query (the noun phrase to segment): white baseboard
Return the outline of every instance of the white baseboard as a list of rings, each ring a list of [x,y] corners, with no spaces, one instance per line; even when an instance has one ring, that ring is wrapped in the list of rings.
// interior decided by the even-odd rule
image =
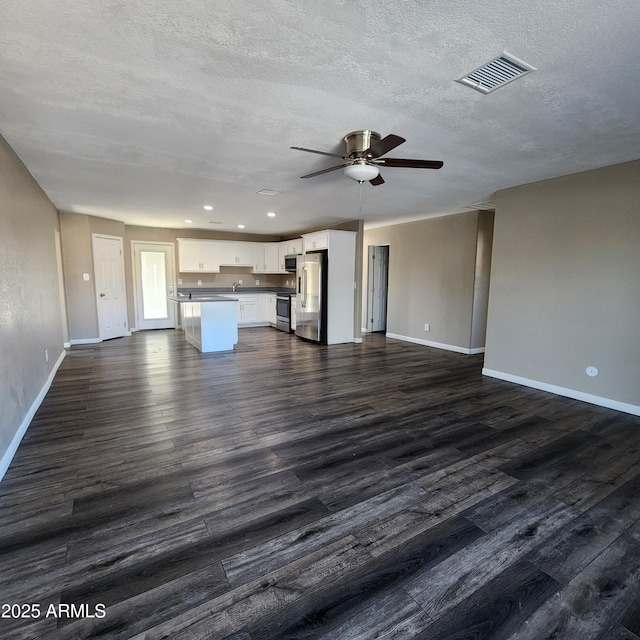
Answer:
[[[640,406],[630,404],[568,388],[563,387],[507,373],[486,368],[483,368],[482,373],[487,376],[533,388],[596,405],[635,415],[640,415]]]
[[[45,383],[35,399],[8,447],[0,460],[0,482],[5,474],[37,410],[41,404],[51,385],[57,371],[66,355],[66,351],[63,350],[60,356],[54,365]]]
[[[386,337],[422,345],[446,350],[469,355],[473,355],[485,352],[485,347],[477,348],[466,348],[455,345],[452,345],[405,336],[387,332]]]
[[[354,337],[353,342],[358,344],[363,342],[363,339],[361,338],[355,338]]]
[[[63,345],[64,348],[67,349],[71,347],[71,342],[64,342]]]
[[[99,343],[103,341],[101,338],[97,337],[96,338],[74,339],[70,340],[69,345],[71,346],[76,345],[95,344]],[[132,334],[132,330],[129,330],[121,336],[116,337],[131,337]],[[133,331],[136,331],[135,328]]]
[[[89,338],[85,339],[73,339],[69,341],[70,346],[77,345],[89,344],[93,344],[98,343],[102,341],[100,338]]]

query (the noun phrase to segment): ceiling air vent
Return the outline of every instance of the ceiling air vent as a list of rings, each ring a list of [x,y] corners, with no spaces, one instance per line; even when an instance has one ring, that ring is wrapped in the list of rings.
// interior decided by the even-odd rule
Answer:
[[[483,201],[479,202],[476,202],[465,206],[465,208],[476,210],[495,210],[495,203],[490,201]]]
[[[537,69],[505,51],[503,53],[487,63],[461,78],[457,79],[457,81],[485,94],[487,94],[502,86]]]

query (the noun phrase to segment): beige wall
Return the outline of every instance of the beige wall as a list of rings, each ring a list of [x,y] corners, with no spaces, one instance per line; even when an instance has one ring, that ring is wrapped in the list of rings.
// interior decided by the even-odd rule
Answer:
[[[368,230],[364,232],[363,271],[366,282],[368,267],[366,263],[369,245],[389,245],[389,268],[387,333],[462,349],[470,349],[474,314],[474,290],[476,286],[476,260],[481,212],[473,212]],[[363,317],[366,317],[366,296],[363,296]],[[430,332],[424,332],[424,323],[430,324]],[[488,260],[478,263],[488,268]],[[476,313],[481,312],[480,305],[476,305]],[[476,334],[476,342],[482,342]]]
[[[69,338],[72,343],[97,339],[99,335],[94,276],[92,241],[92,233],[121,237],[124,237],[125,226],[122,222],[81,214],[76,214],[61,212],[60,217],[63,257],[63,264],[69,328]],[[89,281],[83,279],[83,273],[89,273]]]
[[[28,423],[28,416],[63,352],[63,339],[54,232],[59,228],[58,212],[4,139],[0,136],[0,294],[2,302],[0,309],[0,470],[1,476],[21,433]],[[49,353],[49,362],[45,362],[45,348]]]
[[[576,397],[582,394],[640,407],[640,160],[504,190],[497,194],[492,272],[485,365],[487,373],[517,377],[536,384],[549,385]],[[599,375],[593,378],[584,373],[588,366],[598,367]]]

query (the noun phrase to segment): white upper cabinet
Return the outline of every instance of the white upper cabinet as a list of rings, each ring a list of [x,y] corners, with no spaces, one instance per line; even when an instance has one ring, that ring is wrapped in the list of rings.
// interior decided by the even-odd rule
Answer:
[[[302,238],[287,241],[266,243],[196,239],[178,239],[179,252],[178,256],[180,272],[220,272],[220,266],[226,266],[251,267],[254,273],[287,273],[285,268],[284,259],[286,255],[302,253],[303,247],[303,242]]]
[[[285,264],[285,256],[288,255],[288,242],[280,242],[278,248],[278,273],[286,273]]]
[[[249,242],[217,241],[220,258],[220,266],[243,266],[254,267],[254,256],[253,247],[254,243]]]
[[[324,249],[328,249],[330,232],[328,231],[322,231],[320,232],[315,232],[310,234],[306,234],[303,236],[304,242],[304,253],[311,251]]]
[[[205,240],[191,239],[184,239],[178,238],[178,259],[180,272],[220,272],[220,263],[217,248],[213,242]]]
[[[279,243],[264,243],[265,265],[265,271],[268,273],[277,273],[280,271],[279,264]]]
[[[299,254],[303,254],[303,238],[297,238],[295,239],[286,241],[288,246],[287,255]]]
[[[252,273],[266,273],[265,243],[253,243],[253,266]]]

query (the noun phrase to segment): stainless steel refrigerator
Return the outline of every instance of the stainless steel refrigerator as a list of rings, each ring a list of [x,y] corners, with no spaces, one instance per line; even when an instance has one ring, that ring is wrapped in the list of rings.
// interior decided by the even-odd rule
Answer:
[[[302,338],[322,344],[327,344],[327,251],[319,251],[297,256],[297,286],[296,335]]]

